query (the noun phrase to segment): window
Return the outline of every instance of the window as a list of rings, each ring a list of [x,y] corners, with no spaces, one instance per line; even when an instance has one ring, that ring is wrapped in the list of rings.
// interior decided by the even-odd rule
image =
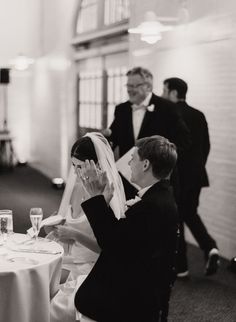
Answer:
[[[129,1],[127,0],[105,0],[104,15],[104,23],[105,25],[109,25],[123,20],[129,18]]]
[[[77,20],[76,34],[81,34],[98,30],[113,24],[118,23],[129,18],[129,0],[82,0]]]
[[[127,99],[125,86],[128,61],[128,43],[129,11],[129,0],[82,0],[80,5],[76,23],[76,34],[72,41],[75,51],[75,60],[77,61],[78,77],[77,115],[78,135],[82,135],[88,131],[98,131],[109,126],[114,118],[114,109],[117,104]]]
[[[102,129],[102,90],[103,76],[101,71],[97,71],[95,72],[88,72],[80,73],[79,78],[79,112],[78,114],[80,127],[90,128],[97,129]]]
[[[108,69],[107,74],[108,75],[107,80],[107,125],[108,127],[111,123],[114,117],[114,110],[116,105],[126,100],[127,100],[127,94],[125,86],[127,69],[126,67],[121,67],[117,68],[112,68]]]
[[[115,105],[127,99],[125,86],[127,67],[120,67],[118,68],[111,68],[107,70],[107,72],[100,71],[92,72],[84,72],[79,74],[79,81],[78,85],[79,89],[78,102],[78,122],[79,128],[98,130],[108,127],[111,123],[113,119]]]
[[[83,0],[81,4],[81,7],[79,13],[77,24],[76,32],[79,33],[83,33],[89,31],[94,30],[97,28],[97,24],[98,18],[97,20],[98,10],[98,5],[97,0]]]

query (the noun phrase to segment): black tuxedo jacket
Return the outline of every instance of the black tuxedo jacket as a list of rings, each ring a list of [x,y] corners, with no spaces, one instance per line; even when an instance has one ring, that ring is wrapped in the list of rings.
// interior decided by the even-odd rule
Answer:
[[[154,105],[154,111],[152,112],[146,110],[139,134],[137,139],[154,135],[160,135],[165,137],[175,144],[178,150],[178,159],[188,149],[191,144],[190,133],[175,104],[154,94],[152,94],[149,105]],[[116,107],[114,120],[110,127],[112,133],[108,140],[112,141],[113,149],[117,146],[119,147],[119,153],[120,157],[135,145],[135,141],[133,129],[132,116],[132,110],[131,103],[128,101],[121,104]],[[176,200],[179,200],[180,188],[177,170],[175,169],[171,177],[171,182],[173,186]],[[121,175],[123,182],[127,199],[133,198],[137,190],[125,179]]]
[[[176,108],[175,104],[153,94],[152,95],[149,105],[153,104],[155,108],[153,112],[146,110],[139,134],[138,138],[148,137],[154,135],[160,135],[168,138],[171,142],[175,143],[178,149],[178,154],[190,146],[190,136],[187,127]],[[131,148],[134,146],[135,142],[132,119],[132,104],[128,101],[119,105],[115,109],[115,116],[110,128],[112,133],[109,139],[112,143],[114,148],[118,145],[120,157],[124,154]]]
[[[208,128],[207,122],[205,117],[203,113],[196,109],[190,106],[185,102],[178,102],[177,105],[180,112],[182,116],[190,131],[192,143],[190,147],[179,160],[178,164],[179,170],[179,175],[181,187],[185,188],[209,186],[209,182],[205,166],[207,161],[208,156],[210,149],[210,144]]]
[[[170,282],[173,278],[173,265],[176,246],[177,226],[178,218],[176,206],[170,186],[168,181],[160,181],[151,187],[143,196],[141,200],[126,211],[126,218],[117,220],[111,210],[107,206],[103,196],[96,196],[81,204],[101,248],[101,253],[95,265],[87,278],[76,293],[75,304],[78,310],[85,315],[100,322],[148,322],[152,321],[153,315],[158,306],[161,293],[169,287]]]

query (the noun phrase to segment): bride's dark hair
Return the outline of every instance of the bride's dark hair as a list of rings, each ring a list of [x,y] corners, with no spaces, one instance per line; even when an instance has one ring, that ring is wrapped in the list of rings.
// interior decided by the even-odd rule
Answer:
[[[91,160],[92,160],[96,163],[98,162],[97,155],[95,150],[94,145],[90,137],[86,136],[77,140],[73,145],[71,149],[71,157],[75,157],[77,159],[81,161],[85,161],[86,159]]]

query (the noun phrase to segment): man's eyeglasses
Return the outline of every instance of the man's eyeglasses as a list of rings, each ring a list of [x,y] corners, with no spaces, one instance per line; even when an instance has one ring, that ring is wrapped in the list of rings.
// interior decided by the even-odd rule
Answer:
[[[125,85],[127,89],[136,89],[143,85],[147,84],[145,83],[140,83],[135,85],[131,84],[127,84]]]

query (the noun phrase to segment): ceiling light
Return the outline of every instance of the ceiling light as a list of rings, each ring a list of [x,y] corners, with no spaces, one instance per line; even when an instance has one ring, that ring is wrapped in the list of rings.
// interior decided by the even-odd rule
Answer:
[[[31,64],[32,65],[34,62],[34,60],[22,54],[19,54],[16,58],[11,60],[10,63],[11,67],[16,70],[21,71],[27,70]]]
[[[161,23],[155,13],[151,11],[147,12],[146,12],[144,19],[144,22],[143,22],[135,28],[130,28],[128,31],[129,33],[140,34],[140,39],[150,44],[153,44],[162,39],[161,32],[167,31],[172,29],[173,27],[172,26],[168,26]],[[167,21],[174,21],[172,20],[176,18],[166,18]],[[165,18],[160,18],[160,19],[164,21],[165,19]]]

